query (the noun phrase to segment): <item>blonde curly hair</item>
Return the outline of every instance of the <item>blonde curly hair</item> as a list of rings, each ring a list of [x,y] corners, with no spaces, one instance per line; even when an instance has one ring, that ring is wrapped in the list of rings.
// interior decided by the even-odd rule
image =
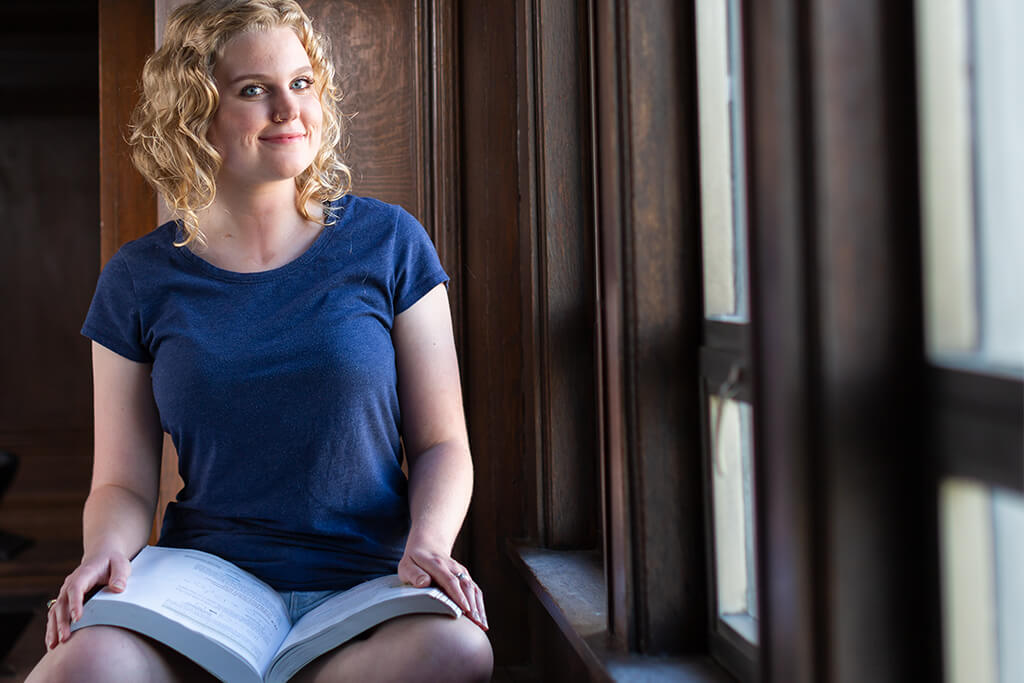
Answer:
[[[177,8],[170,16],[162,46],[148,58],[143,70],[141,98],[132,116],[129,139],[134,165],[182,221],[185,237],[175,246],[206,243],[198,222],[198,213],[212,204],[216,194],[216,178],[223,159],[205,137],[220,103],[213,70],[227,42],[241,33],[289,27],[296,33],[310,60],[323,112],[322,140],[311,166],[296,177],[296,208],[306,219],[323,223],[324,219],[312,216],[307,205],[311,199],[323,204],[343,196],[351,187],[351,171],[341,160],[343,118],[338,105],[341,96],[336,84],[328,38],[314,30],[311,21],[295,0],[199,0]]]

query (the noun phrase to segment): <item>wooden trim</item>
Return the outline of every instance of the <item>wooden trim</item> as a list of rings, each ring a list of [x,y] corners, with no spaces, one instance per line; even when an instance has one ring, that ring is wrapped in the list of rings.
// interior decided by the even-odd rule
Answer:
[[[605,405],[610,549],[611,625],[623,644],[640,652],[687,653],[707,651],[704,518],[702,500],[698,350],[703,316],[701,312],[697,150],[689,131],[696,130],[694,13],[692,3],[623,1],[618,3],[598,2],[596,10],[598,119],[601,270]]]
[[[590,172],[589,81],[585,72],[588,35],[584,2],[567,3],[539,0],[519,4],[519,64],[525,75],[519,82],[519,123],[521,222],[524,316],[524,386],[527,392],[528,458],[537,462],[537,490],[541,501],[537,526],[543,544],[553,548],[595,548],[598,544],[598,472],[595,388],[594,290],[595,284]]]
[[[700,372],[702,377],[708,384],[713,394],[719,393],[719,389],[727,384],[733,384],[729,391],[730,397],[736,400],[749,403],[753,403],[753,397],[749,357],[737,352],[725,351],[715,348],[701,347],[700,352]],[[739,368],[738,380],[733,381],[732,373],[734,366]],[[706,405],[702,403],[702,410]]]
[[[818,355],[814,338],[814,291],[811,276],[813,194],[804,190],[813,186],[807,92],[807,36],[805,3],[799,0],[747,0],[741,4],[747,133],[748,240],[754,384],[755,495],[761,630],[760,637],[762,680],[777,683],[807,683],[826,680],[820,610],[826,601],[819,554],[815,543],[821,503],[814,484],[817,478],[816,382],[814,372]]]
[[[920,232],[914,34],[912,3],[875,4],[854,0],[827,0],[816,4],[811,16],[813,73],[810,82],[814,122],[817,247],[813,277],[817,283],[818,334],[820,341],[820,458],[824,468],[817,484],[826,497],[824,534],[816,541],[827,555],[826,623],[829,678],[876,681],[939,680],[941,664],[933,654],[941,650],[937,494],[932,460],[921,439],[926,427],[919,392],[924,380]]]
[[[704,319],[703,328],[703,345],[715,349],[736,351],[746,356],[750,353],[751,336],[749,323],[731,322]]]
[[[939,476],[962,476],[980,480],[990,485],[1024,491],[1024,384],[1019,380],[933,366],[928,369],[925,395],[929,397],[931,441],[930,449],[938,458]]]
[[[454,0],[424,0],[423,39],[425,55],[421,65],[421,79],[426,85],[424,110],[428,121],[424,138],[428,146],[423,155],[429,165],[425,184],[428,193],[425,214],[432,224],[435,244],[442,262],[454,273],[462,273],[462,249],[463,235],[459,209],[460,178],[458,126],[459,122],[459,108],[457,48],[458,22]],[[450,285],[449,296],[457,347],[461,348],[466,333],[462,301],[466,278],[456,277]]]
[[[597,552],[573,551],[552,551],[510,541],[506,551],[548,615],[570,644],[573,652],[583,665],[589,680],[630,682],[653,681],[685,681],[691,683],[732,683],[733,679],[706,654],[670,657],[652,657],[634,653],[624,655],[615,648],[606,631],[607,617],[599,596],[603,594],[605,584],[601,569],[601,558]]]
[[[462,294],[467,337],[461,351],[465,377],[465,399],[470,441],[475,454],[475,491],[471,510],[473,571],[486,596],[496,662],[508,665],[526,661],[529,641],[527,589],[504,555],[504,538],[524,538],[535,510],[527,508],[533,473],[525,457],[523,433],[523,309],[519,227],[523,200],[518,196],[517,141],[517,92],[508,75],[517,73],[516,5],[512,3],[472,3],[458,3],[458,25],[473,28],[461,31],[458,58],[460,67],[459,110],[461,114],[460,139],[463,272],[467,284]]]
[[[123,243],[146,234],[155,227],[157,212],[156,194],[134,168],[126,141],[127,126],[136,103],[142,66],[154,47],[154,11],[152,2],[138,2],[134,0],[99,0],[100,131],[100,174],[101,262],[105,263]]]
[[[600,374],[602,378],[602,409],[603,439],[605,572],[608,590],[608,613],[609,635],[616,647],[625,650],[636,645],[633,597],[633,573],[628,550],[631,544],[630,491],[626,470],[626,415],[623,298],[628,285],[624,265],[626,245],[622,237],[629,220],[624,199],[629,196],[628,151],[623,132],[627,128],[622,104],[628,101],[623,65],[620,6],[615,0],[594,0],[593,12],[595,131],[596,144],[595,171],[597,191],[595,197],[600,262],[599,315]]]

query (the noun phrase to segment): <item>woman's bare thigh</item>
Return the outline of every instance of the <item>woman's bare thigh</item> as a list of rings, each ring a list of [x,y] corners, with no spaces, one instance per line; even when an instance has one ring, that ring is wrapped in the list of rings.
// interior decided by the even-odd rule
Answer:
[[[340,681],[488,681],[493,667],[493,656],[487,636],[476,624],[464,617],[456,619],[434,615],[409,615],[386,622],[375,629],[368,638],[351,642],[315,660],[292,679],[297,683],[326,683]]]
[[[176,683],[214,680],[209,674],[188,659],[159,643],[129,631],[110,626],[92,626],[75,631],[68,640],[47,652],[26,679],[26,683],[33,683],[89,681]]]

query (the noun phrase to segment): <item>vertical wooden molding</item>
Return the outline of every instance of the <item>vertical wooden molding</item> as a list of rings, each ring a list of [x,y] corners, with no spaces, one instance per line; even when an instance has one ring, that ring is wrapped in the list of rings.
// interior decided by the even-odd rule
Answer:
[[[746,88],[748,217],[754,378],[755,499],[759,570],[761,667],[763,680],[778,683],[811,683],[824,678],[825,642],[820,616],[825,597],[816,540],[820,524],[820,497],[815,493],[818,405],[820,397],[814,371],[818,364],[816,339],[808,331],[814,328],[814,282],[809,272],[813,247],[813,171],[809,157],[811,123],[806,100],[807,39],[802,0],[748,0],[743,3],[743,47]]]
[[[811,10],[812,95],[817,207],[816,269],[810,274],[818,281],[822,395],[822,476],[818,483],[827,497],[825,534],[819,541],[827,554],[829,660],[826,678],[837,681],[937,681],[936,641],[939,595],[935,483],[929,475],[933,456],[925,450],[923,414],[924,359],[918,202],[916,104],[914,82],[914,29],[911,3],[862,2],[858,0],[819,0]]]
[[[476,482],[472,515],[474,574],[486,594],[496,660],[502,664],[521,663],[526,660],[529,637],[527,617],[528,590],[503,552],[506,539],[522,538],[529,526],[526,494],[532,475],[525,463],[523,447],[523,378],[521,285],[517,151],[516,3],[463,2],[458,5],[460,31],[459,82],[461,193],[463,252],[465,343],[462,349],[470,440],[475,454]]]
[[[701,653],[707,651],[707,601],[698,361],[701,327],[699,231],[696,146],[689,131],[696,130],[695,81],[695,46],[692,3],[598,0],[595,10],[598,170],[603,386],[605,427],[606,537],[610,627],[620,646],[646,653]]]
[[[100,180],[101,260],[104,264],[123,243],[148,233],[156,225],[156,200],[154,192],[133,167],[125,138],[128,133],[127,125],[137,100],[141,70],[145,60],[154,48],[154,3],[131,0],[99,0],[100,117]]]
[[[518,90],[519,137],[520,239],[522,247],[525,411],[529,445],[524,456],[535,465],[540,504],[538,524],[540,541],[549,548],[595,548],[598,543],[598,460],[596,431],[594,267],[589,75],[587,70],[589,42],[587,6],[584,2],[519,2],[518,57],[521,77]]]
[[[458,134],[459,110],[457,47],[458,27],[454,0],[423,0],[423,27],[419,34],[422,38],[424,55],[421,64],[421,80],[426,84],[423,108],[427,118],[424,137],[425,147],[423,155],[426,165],[427,192],[425,217],[433,226],[435,244],[442,262],[454,277],[449,292],[457,346],[461,349],[465,333],[462,301],[465,284],[462,274],[462,227],[458,210],[460,198],[459,147]]]
[[[543,544],[547,538],[545,493],[547,441],[545,435],[546,394],[543,379],[546,375],[545,356],[542,352],[545,317],[539,313],[543,306],[542,278],[544,254],[538,232],[538,180],[536,56],[536,20],[537,6],[534,0],[518,0],[516,14],[517,102],[519,215],[518,226],[520,253],[520,298],[522,303],[523,421],[523,456],[531,476],[526,487],[527,537]]]
[[[629,106],[630,181],[628,247],[631,286],[626,291],[626,353],[630,361],[628,379],[631,476],[636,494],[633,499],[633,563],[638,569],[635,585],[639,649],[649,653],[706,653],[707,607],[702,459],[699,393],[699,349],[702,324],[698,174],[696,146],[695,45],[693,2],[670,0],[628,0],[627,7]]]
[[[593,0],[593,91],[596,150],[595,156],[597,236],[600,262],[600,283],[598,297],[600,364],[603,433],[604,523],[605,569],[608,594],[608,627],[614,645],[622,650],[636,648],[633,589],[633,568],[629,551],[631,545],[630,490],[626,467],[627,441],[624,350],[625,245],[624,234],[629,220],[624,199],[629,196],[628,146],[623,134],[625,112],[621,104],[628,101],[624,80],[619,5],[615,0]]]

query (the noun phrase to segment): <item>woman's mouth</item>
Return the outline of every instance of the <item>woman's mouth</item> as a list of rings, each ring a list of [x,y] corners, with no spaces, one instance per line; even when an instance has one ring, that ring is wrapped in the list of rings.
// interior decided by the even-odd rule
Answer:
[[[298,142],[306,138],[306,133],[297,132],[295,133],[284,133],[266,136],[262,136],[258,139],[262,141],[277,144],[286,144]]]

